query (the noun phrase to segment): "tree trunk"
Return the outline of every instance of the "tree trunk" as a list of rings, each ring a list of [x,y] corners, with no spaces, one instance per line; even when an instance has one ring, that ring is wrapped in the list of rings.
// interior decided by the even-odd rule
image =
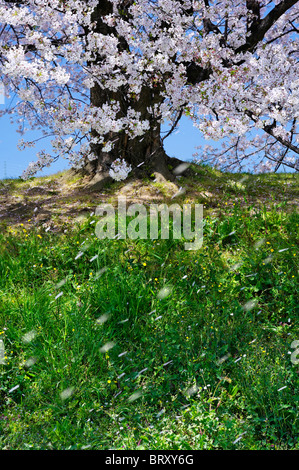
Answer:
[[[141,120],[148,119],[150,123],[150,127],[143,135],[132,138],[126,132],[116,133],[111,132],[105,137],[105,141],[110,141],[114,142],[112,150],[104,153],[102,144],[93,144],[91,148],[93,153],[98,157],[95,160],[87,161],[84,169],[93,179],[99,187],[109,181],[109,170],[113,161],[119,158],[124,159],[132,168],[132,173],[138,176],[149,176],[154,175],[156,181],[163,181],[167,180],[174,181],[175,177],[169,168],[170,163],[174,161],[168,157],[164,149],[160,134],[161,127],[160,123],[154,120],[147,110],[147,107],[152,105],[158,98],[158,94],[148,87],[143,88],[137,100],[127,98],[124,89],[114,93],[102,89],[99,85],[95,85],[91,91],[91,105],[94,107],[99,107],[113,99],[119,102],[121,107],[120,115],[125,115],[129,106],[141,113]],[[93,129],[90,134],[97,137],[97,132]]]

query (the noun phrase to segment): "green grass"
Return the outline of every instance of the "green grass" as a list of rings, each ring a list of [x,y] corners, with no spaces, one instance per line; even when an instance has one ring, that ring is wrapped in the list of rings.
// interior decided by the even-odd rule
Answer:
[[[10,227],[0,235],[0,338],[5,348],[5,363],[0,366],[0,449],[298,449],[298,405],[299,365],[293,359],[292,341],[299,340],[298,313],[298,273],[297,256],[299,216],[295,209],[285,211],[285,205],[273,202],[271,207],[252,205],[243,208],[231,199],[216,216],[205,215],[203,248],[193,252],[184,250],[184,240],[99,240],[95,235],[95,216],[89,217],[80,225],[55,233],[33,225]],[[242,194],[242,187],[229,183],[232,193]]]

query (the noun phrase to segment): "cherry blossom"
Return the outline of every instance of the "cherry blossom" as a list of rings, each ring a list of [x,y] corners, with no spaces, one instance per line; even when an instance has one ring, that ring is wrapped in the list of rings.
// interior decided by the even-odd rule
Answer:
[[[298,170],[299,137],[298,130],[299,95],[298,62],[298,30],[299,2],[295,0],[243,0],[239,2],[208,0],[92,0],[85,2],[78,0],[24,0],[19,2],[0,0],[0,73],[6,92],[12,99],[8,108],[0,111],[0,116],[7,112],[19,125],[19,132],[23,134],[24,123],[31,128],[39,130],[44,137],[52,137],[53,156],[41,151],[25,172],[24,177],[30,176],[59,158],[67,158],[72,166],[79,168],[94,161],[106,162],[111,175],[117,179],[124,177],[133,162],[135,166],[145,159],[157,160],[157,150],[163,146],[163,139],[156,139],[162,123],[170,123],[170,133],[176,128],[182,116],[187,116],[207,140],[221,141],[221,148],[206,146],[194,154],[199,161],[206,161],[225,169],[241,170],[251,163],[256,171],[272,171],[283,165]],[[120,151],[118,136],[124,148],[124,153]],[[136,155],[144,147],[146,155]],[[147,147],[137,146],[144,139]]]
[[[120,159],[116,159],[112,164],[109,173],[111,177],[117,181],[125,180],[132,169],[133,168],[124,161],[125,160]]]

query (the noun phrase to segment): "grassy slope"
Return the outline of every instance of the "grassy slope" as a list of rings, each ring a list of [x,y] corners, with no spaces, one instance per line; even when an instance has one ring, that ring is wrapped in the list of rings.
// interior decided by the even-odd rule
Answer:
[[[274,203],[283,203],[288,208],[298,205],[298,176],[294,174],[266,174],[260,175],[223,173],[204,166],[192,165],[193,170],[189,176],[178,180],[177,184],[169,183],[164,185],[150,181],[145,181],[128,179],[124,182],[116,183],[100,192],[91,190],[87,181],[74,176],[68,172],[41,178],[33,178],[27,182],[17,179],[0,181],[0,223],[4,229],[9,223],[14,226],[22,223],[26,225],[29,218],[38,225],[45,224],[54,227],[61,227],[63,223],[70,224],[81,220],[97,207],[100,202],[114,202],[118,195],[126,196],[129,201],[149,203],[155,201],[172,202],[172,197],[178,190],[178,186],[183,186],[186,191],[185,196],[176,198],[173,202],[194,201],[205,204],[205,214],[218,214],[218,209],[226,204],[230,205],[238,203],[243,206],[254,205],[264,205],[269,208]]]
[[[291,342],[299,339],[297,300],[298,267],[296,261],[298,238],[298,177],[294,175],[235,175],[219,173],[205,167],[194,167],[193,173],[178,183],[187,190],[183,196],[171,200],[178,188],[171,184],[162,186],[152,182],[129,181],[115,184],[100,193],[90,191],[81,180],[68,178],[68,174],[25,182],[14,180],[1,182],[0,195],[2,231],[0,249],[0,337],[5,347],[5,364],[0,365],[0,449],[15,449],[112,449],[298,449],[298,365]],[[185,251],[183,240],[98,240],[94,232],[96,218],[90,214],[101,201],[113,202],[118,194],[126,195],[135,201],[200,202],[205,205],[204,243],[199,251]]]

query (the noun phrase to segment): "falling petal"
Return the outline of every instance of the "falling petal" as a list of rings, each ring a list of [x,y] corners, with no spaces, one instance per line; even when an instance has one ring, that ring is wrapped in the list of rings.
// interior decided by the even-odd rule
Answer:
[[[171,199],[172,199],[179,196],[180,195],[184,194],[186,191],[184,188],[180,187],[178,191],[173,195]]]
[[[239,262],[235,264],[230,267],[230,271],[236,271],[243,263],[241,262]]]
[[[181,163],[183,164],[179,164],[173,171],[174,175],[180,175],[189,168],[190,164],[186,163]]]
[[[181,408],[181,409],[185,409],[189,407],[191,405],[189,404],[185,405],[184,404]]]
[[[132,402],[133,401],[134,401],[140,397],[142,396],[142,395],[141,391],[138,391],[134,393],[128,398],[128,401]]]
[[[99,278],[107,269],[107,267],[104,267],[95,274],[94,279],[95,280],[99,279]]]
[[[196,385],[192,385],[192,386],[185,391],[185,392],[187,396],[191,396],[196,393],[199,389],[200,388]]]
[[[257,240],[259,241],[255,242],[254,247],[256,250],[260,248],[265,242],[265,239],[260,239],[262,240]]]
[[[104,314],[96,320],[96,323],[99,324],[103,324],[104,322],[108,320],[109,316],[109,314],[105,314],[107,313]]]
[[[63,390],[60,394],[60,396],[61,400],[65,400],[67,399],[74,393],[75,387],[68,387],[67,389]]]
[[[26,361],[24,365],[26,368],[30,368],[31,367],[37,362],[37,358],[36,357],[32,357],[30,358]]]
[[[62,280],[58,283],[57,283],[55,287],[57,288],[57,289],[61,287],[67,282],[67,278],[66,278]]]
[[[35,338],[36,334],[37,333],[33,330],[31,330],[31,331],[27,333],[22,337],[22,341],[27,344],[28,343],[29,343]]]
[[[245,432],[243,433],[232,443],[235,444],[242,439],[243,435],[247,433]]]
[[[253,309],[257,304],[258,303],[257,299],[252,299],[250,300],[246,303],[244,304],[243,308],[245,311],[249,311]]]
[[[0,340],[0,364],[4,365],[5,363],[5,349],[3,340]]]
[[[173,360],[171,360],[163,364],[163,367],[173,362]]]
[[[217,361],[217,365],[219,365],[223,363],[225,361],[231,356],[229,352],[228,354],[222,357]]]
[[[107,342],[105,345],[100,348],[100,352],[106,352],[113,348],[114,347],[116,343],[114,342]]]
[[[172,289],[171,287],[167,287],[167,286],[163,288],[159,291],[157,296],[159,300],[166,298],[171,293]]]
[[[147,370],[149,369],[147,368],[142,369],[139,373],[138,371],[137,376],[140,375]]]

